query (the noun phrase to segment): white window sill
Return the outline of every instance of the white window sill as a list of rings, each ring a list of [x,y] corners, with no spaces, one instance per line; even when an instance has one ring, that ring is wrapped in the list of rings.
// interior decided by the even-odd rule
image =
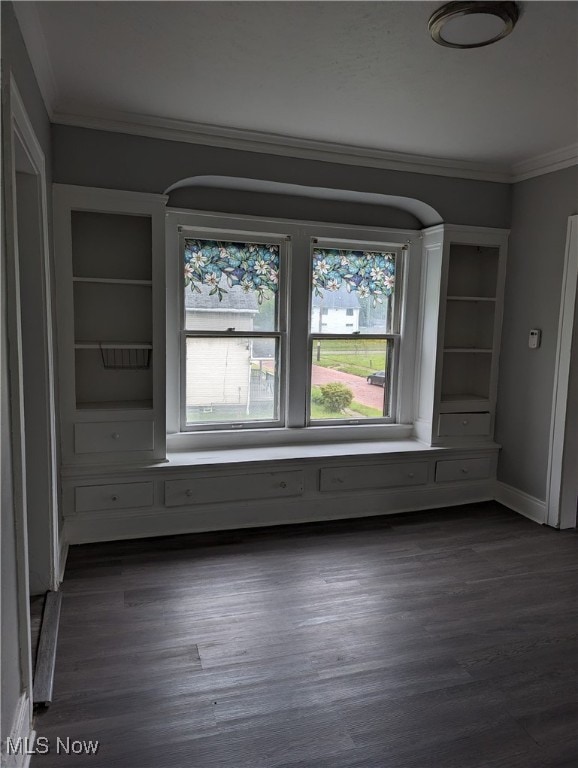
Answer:
[[[162,466],[170,468],[210,466],[253,463],[255,464],[273,461],[306,460],[327,458],[350,457],[404,454],[413,453],[445,452],[445,448],[427,446],[414,439],[407,440],[359,441],[344,443],[333,443],[301,444],[272,447],[246,448],[171,452],[167,454],[167,463]]]
[[[209,451],[233,450],[237,448],[254,449],[288,448],[294,446],[305,447],[309,445],[330,444],[339,444],[346,447],[349,443],[363,441],[376,441],[403,440],[413,437],[413,426],[408,424],[372,424],[368,425],[338,425],[309,427],[305,429],[291,428],[231,430],[219,430],[203,432],[182,432],[167,435],[167,452],[170,454],[183,451],[193,453]]]

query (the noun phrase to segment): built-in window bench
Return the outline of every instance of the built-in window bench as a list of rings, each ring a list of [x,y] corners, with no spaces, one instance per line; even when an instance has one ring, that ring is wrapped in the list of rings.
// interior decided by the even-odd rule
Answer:
[[[294,444],[290,445],[170,452],[165,462],[155,464],[67,467],[62,472],[66,540],[71,543],[151,536],[395,513],[493,499],[498,446],[488,442],[456,447],[430,447],[414,439],[397,440]]]

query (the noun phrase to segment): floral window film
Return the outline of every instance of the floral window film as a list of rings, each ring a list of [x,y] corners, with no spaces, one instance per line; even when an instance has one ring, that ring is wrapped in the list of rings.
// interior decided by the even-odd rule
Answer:
[[[185,286],[190,287],[191,291],[200,293],[202,285],[209,286],[209,295],[214,295],[220,302],[229,290],[238,287],[246,293],[255,291],[259,305],[269,294],[277,292],[279,280],[279,244],[259,244],[193,239],[185,239],[184,270]]]
[[[322,296],[324,291],[337,291],[341,288],[358,293],[360,298],[371,297],[375,305],[393,294],[396,274],[396,254],[392,252],[379,252],[332,249],[313,249],[313,286],[316,295]]]

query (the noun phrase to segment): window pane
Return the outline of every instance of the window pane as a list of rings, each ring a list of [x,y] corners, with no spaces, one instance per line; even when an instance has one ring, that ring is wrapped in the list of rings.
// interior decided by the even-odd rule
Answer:
[[[278,419],[278,339],[230,336],[222,338],[186,338],[186,425],[205,423],[271,421]]]
[[[361,251],[314,248],[313,255],[312,301],[311,308],[311,332],[342,334],[352,333],[381,334],[393,332],[396,268],[396,252]]]
[[[277,327],[277,302],[279,278],[279,245],[195,239],[186,238],[184,243],[185,330],[224,330],[232,328],[238,331],[275,331]]]
[[[388,368],[391,364],[393,344],[389,339],[314,339],[312,353],[311,420],[340,419],[368,419],[389,416],[390,399],[389,384],[390,379]]]

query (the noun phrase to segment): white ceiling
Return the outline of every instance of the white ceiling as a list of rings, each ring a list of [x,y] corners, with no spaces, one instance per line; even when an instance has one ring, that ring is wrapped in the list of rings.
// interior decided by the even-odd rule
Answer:
[[[436,46],[427,35],[427,20],[441,2],[43,2],[35,3],[41,36],[36,34],[34,47],[41,47],[43,35],[54,82],[48,83],[46,60],[42,79],[50,85],[53,115],[115,117],[138,123],[145,116],[277,134],[284,136],[510,168],[530,158],[563,149],[578,142],[578,3],[568,2],[524,2],[519,23],[510,37],[486,48],[460,51]],[[40,52],[33,55],[37,70]]]

